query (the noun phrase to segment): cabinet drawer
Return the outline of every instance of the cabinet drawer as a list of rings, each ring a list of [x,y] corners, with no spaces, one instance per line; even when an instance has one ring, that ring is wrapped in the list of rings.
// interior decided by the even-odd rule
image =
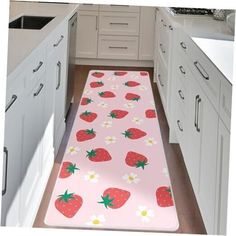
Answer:
[[[222,120],[228,129],[230,130],[231,116],[232,95],[232,86],[226,79],[222,77],[221,82],[220,102],[220,116]]]
[[[33,52],[29,58],[28,72],[27,74],[26,81],[26,85],[27,91],[31,91],[42,75],[45,71],[46,65],[46,53],[45,49],[39,48],[37,51]]]
[[[168,73],[166,68],[164,64],[160,59],[157,63],[158,63],[157,76],[157,82],[159,91],[162,101],[164,107],[166,110],[167,94],[168,78]]]
[[[110,59],[138,59],[138,37],[120,36],[101,36],[99,37],[98,48],[98,56],[99,58]]]
[[[47,51],[47,60],[50,60],[50,58],[55,56],[54,53],[62,48],[68,47],[67,46],[67,26],[68,25],[65,24],[61,25],[56,29],[54,33],[52,33],[50,38],[48,42]]]
[[[181,148],[181,150],[184,156],[186,156],[187,150],[186,151],[187,146],[186,144],[187,130],[187,126],[185,121],[185,117],[180,106],[176,104],[175,110],[175,114],[174,125],[177,137],[177,139]],[[177,96],[176,99],[178,99]]]
[[[215,66],[216,65],[212,64],[205,54],[196,46],[198,45],[192,45],[191,51],[191,55],[190,68],[192,71],[195,77],[206,94],[217,111],[219,110],[220,88],[220,79],[222,76],[221,74]]]
[[[139,10],[140,10],[138,6],[121,5],[101,5],[100,7],[100,11],[108,11],[123,12],[139,12]]]
[[[100,14],[99,27],[99,33],[105,35],[139,35],[139,14],[137,13],[129,13],[109,12],[101,12]]]
[[[93,4],[89,4],[83,3],[85,4],[79,4],[78,10],[79,8],[79,10],[92,11],[98,11],[99,7],[98,5]]]

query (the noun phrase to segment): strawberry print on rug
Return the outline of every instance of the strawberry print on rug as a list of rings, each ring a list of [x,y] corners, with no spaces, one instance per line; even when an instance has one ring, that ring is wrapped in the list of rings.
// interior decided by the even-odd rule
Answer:
[[[179,226],[176,209],[170,182],[157,114],[154,103],[149,74],[144,71],[90,71],[86,83],[64,156],[61,165],[45,218],[45,224],[54,227],[64,227],[104,229],[156,231],[176,231]]]

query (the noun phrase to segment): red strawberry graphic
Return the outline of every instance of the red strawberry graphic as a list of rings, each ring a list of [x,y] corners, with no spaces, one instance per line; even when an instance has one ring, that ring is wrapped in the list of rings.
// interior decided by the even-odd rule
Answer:
[[[95,138],[96,134],[94,130],[92,128],[91,130],[87,129],[85,130],[79,130],[76,134],[77,141],[80,142],[87,141],[87,140]]]
[[[143,155],[142,154],[131,151],[129,151],[126,156],[125,161],[128,166],[139,168],[141,167],[143,170],[147,164],[148,166],[148,161],[147,157],[146,157]]]
[[[147,118],[156,118],[156,113],[154,109],[149,109],[145,111],[145,114]]]
[[[82,197],[73,193],[68,193],[68,190],[66,190],[64,194],[59,195],[56,201],[55,200],[55,205],[56,209],[66,217],[68,218],[72,218],[78,211],[81,207],[83,203],[83,201]]]
[[[136,87],[137,86],[141,84],[135,81],[128,81],[123,85],[130,87]]]
[[[115,94],[113,92],[109,91],[106,91],[98,93],[99,95],[100,96],[104,98],[110,98],[115,97]]]
[[[170,187],[164,186],[160,187],[156,190],[156,196],[157,204],[161,207],[167,207],[172,206],[174,205],[173,201]]]
[[[112,110],[109,115],[111,118],[112,118],[120,119],[124,117],[129,113],[127,111],[123,110]]]
[[[90,151],[87,151],[87,157],[88,157],[90,161],[99,162],[110,161],[112,158],[108,151],[102,148],[97,148]]]
[[[109,208],[116,209],[122,207],[126,202],[129,198],[131,194],[129,193],[131,192],[122,189],[116,188],[107,188],[103,193],[102,197],[102,201],[97,203],[105,204],[103,205],[107,208]]]
[[[140,96],[136,94],[131,93],[127,93],[125,97],[127,100],[138,101],[140,98]]]
[[[66,178],[70,176],[75,173],[75,170],[79,170],[80,169],[75,166],[77,165],[70,162],[63,162],[61,170],[59,176],[59,178]]]
[[[82,105],[87,105],[92,102],[94,102],[89,98],[84,97],[83,99],[82,97],[81,104]]]
[[[95,88],[104,86],[104,83],[102,81],[99,81],[95,82],[91,82],[90,85],[91,88]]]
[[[141,74],[139,75],[143,76],[147,76],[148,74],[148,72],[143,71],[139,73]]]
[[[117,76],[123,76],[127,74],[127,72],[123,71],[118,71],[114,72],[114,75]]]
[[[92,112],[86,111],[84,112],[80,115],[80,117],[81,119],[88,122],[92,122],[97,118],[97,114]]]
[[[135,128],[130,128],[127,130],[123,133],[122,133],[124,136],[129,138],[130,139],[138,139],[143,137],[146,136],[146,132],[143,131],[139,129]]]
[[[95,72],[91,74],[93,75],[91,76],[97,77],[95,78],[100,78],[104,76],[104,73],[100,72]]]

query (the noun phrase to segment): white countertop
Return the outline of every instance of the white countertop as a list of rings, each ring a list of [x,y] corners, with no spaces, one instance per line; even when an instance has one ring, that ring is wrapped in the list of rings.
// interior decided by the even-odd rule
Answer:
[[[216,66],[228,80],[232,85],[233,83],[233,61],[234,47],[234,43],[233,41],[219,40],[212,39],[200,38],[192,37],[192,39],[198,46],[208,57]]]
[[[7,74],[9,75],[26,59],[29,54],[41,44],[46,38],[62,21],[67,20],[77,11],[78,4],[65,4],[47,3],[25,2],[10,2],[10,17],[9,22],[23,15],[49,16],[56,17],[44,27],[40,30],[18,29],[9,29],[8,50],[8,63]]]

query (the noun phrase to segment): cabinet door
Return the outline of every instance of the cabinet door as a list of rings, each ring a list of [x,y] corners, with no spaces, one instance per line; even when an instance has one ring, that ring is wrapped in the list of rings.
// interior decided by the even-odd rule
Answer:
[[[55,69],[54,74],[56,76],[55,81],[54,89],[55,93],[55,97],[54,116],[54,143],[55,155],[57,152],[64,132],[65,120],[65,116],[64,118],[65,113],[66,95],[66,89],[67,69],[67,64],[66,66],[67,60],[66,55],[66,50],[63,50],[63,48],[57,52],[56,60],[54,66]]]
[[[188,82],[190,87],[189,91],[189,95],[188,108],[187,112],[188,122],[188,146],[188,155],[184,157],[185,162],[191,182],[195,193],[196,195],[198,192],[199,170],[200,166],[201,144],[201,132],[198,132],[197,127],[197,115],[198,99],[203,96],[202,95],[201,91],[197,83],[194,78],[188,78],[192,80]]]
[[[44,83],[45,73],[40,80],[29,95],[26,97],[26,101],[25,105],[28,112],[25,113],[24,120],[24,127],[23,150],[23,157],[22,166],[23,182],[21,186],[21,194],[20,201],[21,207],[20,211],[21,215],[21,225],[26,221],[26,217],[31,214],[31,208],[30,204],[34,202],[35,198],[38,198],[35,195],[36,190],[39,185],[40,181],[41,173],[42,145],[43,129],[43,113],[44,109],[45,89],[45,81]]]
[[[139,60],[153,60],[154,41],[155,25],[155,8],[149,7],[141,7],[140,18],[140,35],[139,54]]]
[[[217,227],[215,225],[215,229],[216,229],[214,233],[222,235],[226,235],[227,211],[228,187],[229,166],[230,144],[230,134],[226,127],[224,125],[222,121],[220,120],[219,124],[218,141],[218,158],[220,183],[218,186],[219,188],[219,197],[218,206],[219,208],[218,213],[216,219],[219,223]]]
[[[217,151],[218,129],[218,125],[219,117],[214,108],[206,96],[202,94],[200,96],[201,102],[199,103],[198,126],[200,130],[201,136],[201,153],[200,157],[199,180],[199,190],[197,195],[197,199],[207,232],[210,234],[215,234],[214,229],[215,219],[215,215],[216,199],[218,195],[217,191],[216,191],[219,184],[218,174]]]
[[[16,97],[12,97],[10,103],[7,104],[11,105],[5,114],[5,132],[4,151],[3,174],[3,179],[2,202],[2,212],[1,216],[2,222],[0,224],[8,226],[15,226],[19,225],[19,189],[21,182],[21,175],[22,153],[22,147],[23,125],[23,101],[20,95]]]
[[[77,33],[77,42],[76,57],[79,58],[97,58],[97,48],[98,28],[98,12],[94,11],[80,11],[78,16]]]

